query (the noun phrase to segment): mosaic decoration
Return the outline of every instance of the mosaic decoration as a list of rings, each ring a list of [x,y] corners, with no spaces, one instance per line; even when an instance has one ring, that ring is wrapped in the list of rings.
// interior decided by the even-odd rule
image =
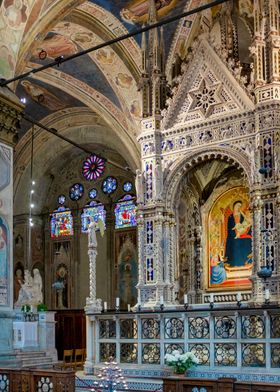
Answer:
[[[87,233],[88,231],[89,224],[93,221],[97,222],[96,223],[100,220],[104,223],[104,228],[106,228],[106,211],[103,204],[92,201],[83,209],[81,216],[81,232],[83,233]]]
[[[89,181],[96,180],[104,173],[105,167],[105,160],[102,158],[94,154],[90,155],[92,156],[87,157],[83,164],[82,172],[85,179]]]
[[[120,199],[119,201],[116,205],[115,210],[115,219],[116,217],[115,225],[116,229],[136,226],[136,204],[135,206],[133,199],[134,199],[131,195],[127,195]]]
[[[72,214],[70,210],[65,208],[66,207],[59,207],[58,209],[51,214],[50,228],[51,232],[51,238],[56,238],[73,235],[74,232],[73,227],[73,218]]]
[[[69,190],[69,195],[72,201],[77,201],[83,196],[84,192],[84,186],[82,184],[78,183],[74,184],[73,184],[71,188]]]
[[[97,193],[97,189],[93,188],[89,190],[88,194],[90,199],[92,199],[96,198],[98,191]]]
[[[123,184],[123,189],[125,192],[129,192],[131,191],[133,186],[131,182],[128,181]]]
[[[222,287],[225,289],[236,288],[236,286],[251,286],[249,279],[252,272],[252,237],[251,228],[252,222],[249,210],[249,202],[248,195],[244,187],[236,187],[222,194],[214,203],[210,211],[208,224],[209,274],[209,287]]]
[[[111,176],[109,176],[103,181],[102,185],[102,189],[105,194],[110,194],[114,192],[117,188],[118,185],[117,180],[117,179]]]
[[[59,194],[57,201],[58,199],[58,204],[63,205],[65,204],[66,199],[65,195],[61,194],[60,196]]]

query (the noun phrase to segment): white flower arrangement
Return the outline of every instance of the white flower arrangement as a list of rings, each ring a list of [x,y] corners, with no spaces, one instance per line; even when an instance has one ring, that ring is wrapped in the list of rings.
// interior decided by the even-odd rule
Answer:
[[[174,372],[178,374],[184,374],[187,370],[196,365],[199,364],[199,360],[192,352],[188,352],[181,354],[178,350],[174,350],[171,354],[166,354],[165,357],[165,363],[169,366],[173,367]]]

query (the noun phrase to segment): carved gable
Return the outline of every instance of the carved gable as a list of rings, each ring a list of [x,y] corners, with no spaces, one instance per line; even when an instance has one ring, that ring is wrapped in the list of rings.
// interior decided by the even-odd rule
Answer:
[[[164,120],[164,129],[179,125],[211,120],[215,118],[254,109],[254,105],[244,86],[236,79],[241,76],[236,71],[236,75],[226,66],[206,40],[204,38],[200,43],[193,57],[180,81],[179,86],[171,101]]]

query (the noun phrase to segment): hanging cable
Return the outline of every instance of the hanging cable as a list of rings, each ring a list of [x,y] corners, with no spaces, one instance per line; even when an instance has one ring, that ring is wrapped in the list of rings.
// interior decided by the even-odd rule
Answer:
[[[33,178],[33,169],[34,149],[34,125],[32,125],[31,147],[31,151],[30,172],[30,185],[29,206],[29,215],[28,236],[28,254],[27,267],[31,269],[32,261],[32,228],[34,224],[33,221],[32,214],[32,210],[34,207],[34,188],[35,182]]]

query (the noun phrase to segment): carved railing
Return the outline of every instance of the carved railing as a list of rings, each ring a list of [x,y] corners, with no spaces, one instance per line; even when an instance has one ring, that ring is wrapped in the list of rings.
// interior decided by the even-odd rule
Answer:
[[[14,369],[2,368],[0,371],[0,390],[7,392],[75,392],[75,371],[57,371],[50,369]]]
[[[88,321],[94,331],[95,338],[88,350],[92,355],[95,366],[109,359],[109,357],[114,357],[119,364],[142,365],[141,368],[159,370],[158,375],[166,374],[167,369],[164,365],[164,355],[176,349],[181,352],[192,351],[198,358],[200,363],[195,371],[206,370],[224,371],[231,373],[251,371],[268,374],[279,374],[280,362],[280,309],[269,306],[257,308],[243,307],[231,307],[227,309],[210,309],[210,305],[199,309],[189,309],[177,311],[125,312],[109,312],[98,314],[88,314]]]

